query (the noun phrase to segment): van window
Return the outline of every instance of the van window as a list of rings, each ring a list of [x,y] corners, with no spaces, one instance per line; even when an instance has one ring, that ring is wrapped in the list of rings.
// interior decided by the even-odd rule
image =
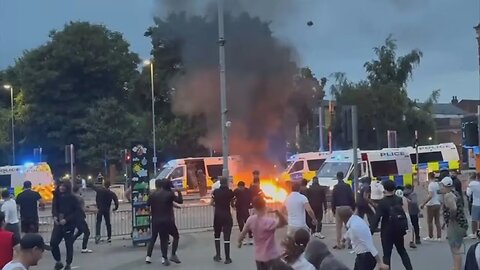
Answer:
[[[435,152],[423,153],[419,153],[419,163],[423,163],[434,162],[443,161],[443,156],[441,152],[439,151]],[[414,153],[410,155],[412,163],[412,164],[416,164],[416,154]]]
[[[308,170],[311,171],[317,171],[325,161],[325,159],[316,159],[314,160],[307,160]]]
[[[0,175],[0,188],[4,188],[11,187],[11,175],[7,174],[8,175]]]
[[[175,168],[172,172],[170,176],[173,179],[175,179],[179,178],[184,177],[184,168],[182,167],[179,167]]]
[[[398,175],[398,170],[397,165],[395,160],[387,160],[385,161],[372,161],[371,164],[373,178],[374,177],[389,176],[394,175]]]
[[[294,163],[289,172],[290,173],[301,171],[305,168],[304,167],[303,160],[302,161],[298,161]]]
[[[207,165],[207,167],[208,177],[215,178],[215,179],[222,175],[223,165],[219,164],[221,165]]]

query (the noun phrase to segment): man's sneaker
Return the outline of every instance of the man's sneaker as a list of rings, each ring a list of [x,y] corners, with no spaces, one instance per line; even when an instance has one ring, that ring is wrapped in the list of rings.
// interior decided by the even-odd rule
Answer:
[[[411,241],[409,246],[411,247],[409,248],[417,248],[416,244],[412,241]]]
[[[170,261],[171,261],[177,264],[180,264],[181,262],[177,255],[173,255],[170,257]]]
[[[67,264],[64,268],[64,270],[71,270],[71,265]]]
[[[95,244],[99,244],[99,243],[101,239],[101,237],[99,236],[95,236]]]
[[[55,266],[54,267],[55,270],[60,270],[64,268],[64,267],[63,263],[59,262],[56,262]]]
[[[435,239],[434,238],[426,237],[422,239],[425,241],[434,241]]]
[[[215,262],[219,262],[223,260],[222,259],[220,256],[217,255],[213,257],[213,259]]]
[[[477,237],[477,235],[475,234],[471,234],[467,237],[471,239],[476,239]]]
[[[315,233],[314,236],[320,239],[324,239],[326,237],[324,235],[319,232],[317,233]]]
[[[225,264],[231,264],[232,262],[233,261],[229,258],[227,258],[224,263]]]
[[[145,262],[148,264],[151,264],[151,257],[150,256],[146,256]]]
[[[442,238],[437,238],[433,239],[433,241],[439,242],[443,241]]]
[[[92,253],[93,251],[89,249],[83,249],[82,248],[81,253]]]
[[[421,241],[419,237],[418,239],[416,239],[415,243],[416,245],[420,245],[421,243]]]
[[[170,261],[168,259],[162,258],[162,264],[165,266],[169,266],[170,265]]]
[[[109,243],[113,242],[112,241],[111,238],[108,238],[107,241]]]
[[[254,245],[253,238],[249,238],[247,242],[248,245]]]

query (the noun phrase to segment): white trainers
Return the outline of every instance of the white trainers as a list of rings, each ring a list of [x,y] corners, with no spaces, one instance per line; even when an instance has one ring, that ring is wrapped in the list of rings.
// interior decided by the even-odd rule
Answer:
[[[82,248],[81,253],[92,253],[93,251],[89,249],[83,249]]]
[[[473,239],[477,239],[477,235],[475,234],[470,234],[468,237],[468,238]]]
[[[145,262],[148,264],[151,264],[151,257],[150,256],[146,256]]]
[[[426,237],[422,239],[425,241],[434,241],[435,239],[434,238]]]
[[[315,233],[314,236],[320,239],[324,239],[326,237],[324,235],[319,232],[320,233]]]

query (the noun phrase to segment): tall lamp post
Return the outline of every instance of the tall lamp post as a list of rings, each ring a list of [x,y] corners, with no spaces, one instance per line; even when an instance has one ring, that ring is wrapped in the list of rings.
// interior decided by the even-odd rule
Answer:
[[[479,80],[480,78],[480,22],[478,25],[474,27],[475,30],[477,35],[476,40],[477,38],[478,51],[479,69]],[[480,105],[478,105],[477,108],[477,125],[478,135],[479,147],[480,145]],[[479,92],[480,90],[480,83],[479,85]]]
[[[217,0],[218,16],[218,32],[219,38],[218,42],[219,46],[219,61],[220,83],[221,108],[222,142],[223,164],[222,176],[229,178],[228,161],[229,152],[228,131],[228,127],[230,126],[230,122],[226,120],[228,111],[227,108],[226,85],[226,78],[225,71],[226,67],[225,62],[225,49],[224,26],[224,0]]]
[[[11,102],[11,131],[12,149],[12,165],[15,165],[16,161],[15,154],[15,133],[14,114],[14,103],[13,90],[13,86],[9,85],[4,85],[4,88],[8,90],[10,90]]]
[[[145,66],[150,66],[150,75],[151,91],[151,95],[152,105],[151,103],[152,109],[152,124],[153,154],[153,158],[154,176],[156,176],[157,168],[156,144],[156,140],[155,111],[155,104],[154,83],[154,70],[153,61],[149,60],[145,60],[144,63]]]

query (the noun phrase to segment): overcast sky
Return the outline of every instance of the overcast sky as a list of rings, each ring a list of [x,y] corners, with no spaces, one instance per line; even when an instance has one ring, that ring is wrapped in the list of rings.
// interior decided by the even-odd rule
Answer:
[[[423,50],[424,56],[409,85],[409,93],[411,97],[424,100],[433,89],[441,89],[441,102],[448,102],[454,94],[460,99],[480,99],[477,45],[473,27],[480,22],[480,0],[301,0],[290,0],[297,5],[287,16],[271,16],[273,30],[276,36],[293,45],[298,51],[300,64],[310,66],[318,77],[326,76],[337,71],[345,72],[351,80],[358,80],[365,77],[363,66],[364,62],[374,57],[372,48],[380,44],[391,32],[398,41],[399,52],[404,53],[414,48]],[[16,58],[20,57],[23,51],[37,46],[47,41],[49,30],[60,29],[68,21],[83,20],[104,24],[111,29],[122,32],[131,45],[132,49],[142,57],[148,57],[150,51],[149,40],[143,36],[146,28],[151,25],[154,14],[164,14],[164,10],[152,0],[0,0],[0,70],[13,64]],[[305,26],[308,20],[315,22],[312,27]],[[281,0],[256,0],[255,1],[273,2]]]

